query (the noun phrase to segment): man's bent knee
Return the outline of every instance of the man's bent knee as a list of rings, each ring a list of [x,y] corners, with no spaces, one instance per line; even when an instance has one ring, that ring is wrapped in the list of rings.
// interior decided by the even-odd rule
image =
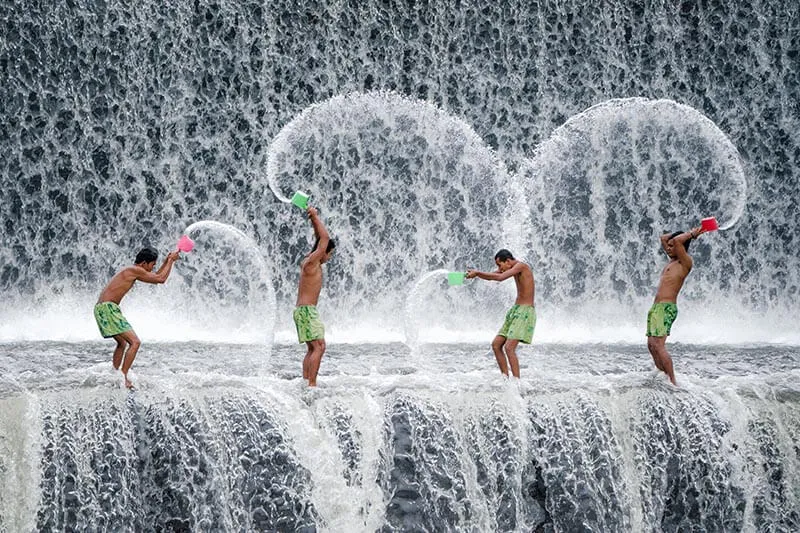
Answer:
[[[325,352],[324,351],[326,348],[326,344],[324,339],[316,339],[318,340],[314,340],[310,343],[312,347],[316,350]]]
[[[134,333],[134,335],[128,337],[126,340],[129,346],[129,349],[137,349],[140,347],[141,343],[140,339]]]
[[[511,353],[515,352],[516,348],[519,344],[520,341],[516,339],[511,339],[513,340],[507,340],[504,345],[506,353]]]
[[[120,340],[125,343],[127,343],[130,347],[134,347],[138,348],[140,344],[140,340],[133,330],[130,330],[126,332],[119,335],[119,337],[115,337],[120,343]]]
[[[666,337],[657,337],[649,336],[648,339],[648,349],[652,350],[660,348],[664,346]]]

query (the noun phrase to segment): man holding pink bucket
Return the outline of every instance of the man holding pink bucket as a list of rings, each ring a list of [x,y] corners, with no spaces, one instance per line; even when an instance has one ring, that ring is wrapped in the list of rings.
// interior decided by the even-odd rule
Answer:
[[[124,316],[119,306],[123,298],[130,290],[136,281],[155,284],[164,283],[169,276],[173,265],[180,257],[179,252],[189,252],[194,248],[194,242],[184,235],[178,242],[178,250],[168,254],[164,262],[157,271],[153,272],[159,252],[148,247],[141,250],[137,255],[132,266],[125,267],[114,276],[102,291],[94,308],[94,316],[101,334],[105,338],[114,338],[117,344],[113,354],[112,362],[114,369],[121,369],[126,387],[131,390],[134,384],[129,380],[128,375],[141,343],[133,328]]]

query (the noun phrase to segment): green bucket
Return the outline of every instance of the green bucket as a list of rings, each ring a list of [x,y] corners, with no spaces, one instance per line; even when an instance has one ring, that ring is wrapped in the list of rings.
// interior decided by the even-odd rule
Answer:
[[[302,209],[308,209],[308,198],[309,198],[307,194],[300,191],[296,191],[291,199],[291,203]]]
[[[463,285],[465,280],[466,272],[450,272],[447,274],[448,284],[451,286],[458,286]]]

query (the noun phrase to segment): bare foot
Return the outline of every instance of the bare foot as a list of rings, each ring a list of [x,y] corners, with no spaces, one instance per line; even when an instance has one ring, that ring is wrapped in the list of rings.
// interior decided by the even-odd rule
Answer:
[[[125,377],[125,387],[132,390],[134,387],[133,383],[128,379],[127,374]]]

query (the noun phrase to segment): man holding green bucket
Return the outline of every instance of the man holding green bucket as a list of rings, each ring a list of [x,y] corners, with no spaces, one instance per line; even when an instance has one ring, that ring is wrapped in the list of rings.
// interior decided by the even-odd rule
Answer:
[[[297,330],[299,343],[307,343],[307,353],[303,361],[303,378],[307,380],[310,387],[316,387],[316,380],[326,345],[324,338],[324,327],[316,307],[323,283],[323,276],[322,265],[330,259],[335,246],[319,216],[317,209],[308,206],[307,212],[315,234],[315,243],[311,250],[302,261],[296,307],[293,313],[293,317]]]
[[[526,344],[531,343],[536,321],[536,315],[534,305],[535,284],[531,268],[526,264],[515,259],[509,250],[501,249],[495,256],[495,260],[498,270],[494,272],[485,272],[469,269],[466,274],[466,278],[471,279],[477,277],[481,279],[493,281],[503,281],[513,276],[516,284],[517,296],[515,303],[507,313],[503,326],[492,342],[492,348],[501,372],[507,377],[509,365],[514,377],[520,378],[519,362],[516,353],[516,348],[520,341]]]

